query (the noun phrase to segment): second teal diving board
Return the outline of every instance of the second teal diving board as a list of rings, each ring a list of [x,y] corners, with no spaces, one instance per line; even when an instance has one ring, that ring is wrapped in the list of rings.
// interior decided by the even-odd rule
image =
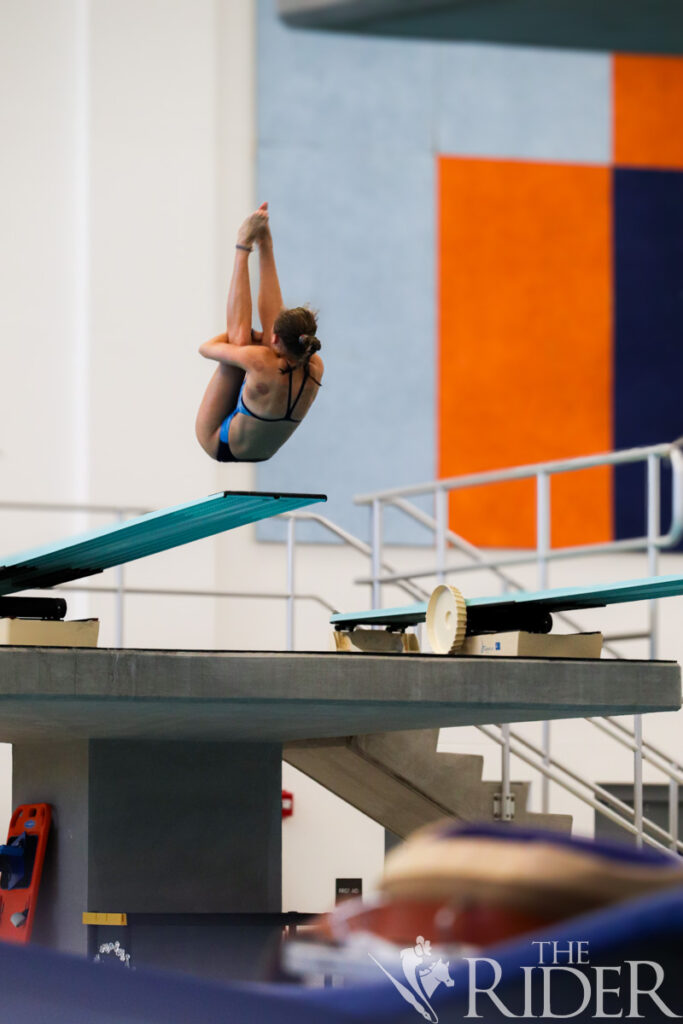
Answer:
[[[527,628],[543,632],[550,613],[667,597],[683,595],[683,575],[669,575],[585,586],[576,586],[531,592],[522,591],[487,597],[465,598],[468,620],[468,632],[484,632]],[[352,629],[359,625],[382,625],[392,629],[400,629],[425,622],[427,613],[428,601],[407,606],[334,614],[329,621],[338,629]]]

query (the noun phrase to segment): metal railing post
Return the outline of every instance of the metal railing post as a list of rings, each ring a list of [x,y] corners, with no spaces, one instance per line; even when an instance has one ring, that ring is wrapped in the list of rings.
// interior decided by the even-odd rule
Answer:
[[[287,561],[286,576],[286,589],[287,593],[286,610],[286,651],[294,651],[294,638],[295,568],[295,537],[296,519],[290,515],[287,522],[287,546],[286,557]]]
[[[671,837],[670,848],[677,853],[677,842],[679,830],[679,786],[677,782],[674,778],[670,778],[668,787],[669,803],[669,833]],[[677,766],[671,765],[672,772]]]
[[[506,821],[510,821],[513,817],[511,809],[511,782],[510,761],[511,757],[510,738],[510,724],[503,724],[501,727],[502,738],[503,742],[501,752],[501,820]]]
[[[124,640],[124,614],[125,592],[125,567],[123,564],[116,567],[115,572],[116,587],[115,608],[115,648],[123,648]],[[125,519],[124,513],[120,510],[117,514],[117,519],[118,523],[123,523]]]
[[[637,831],[633,821],[633,809],[603,788],[588,781],[575,772],[553,759],[550,770],[545,767],[540,759],[541,751],[522,736],[510,730],[510,753],[542,774],[549,772],[553,782],[558,785],[598,813],[612,821],[631,835],[635,836]],[[654,822],[643,819],[654,835],[643,832],[643,842],[661,849],[668,849],[661,840],[670,844],[672,836]],[[500,746],[504,744],[503,736],[495,733],[491,727],[481,725],[476,728]],[[678,843],[678,852],[683,853],[683,843]],[[590,795],[586,795],[581,789],[587,789]]]
[[[634,731],[636,748],[634,752],[634,824],[637,830],[636,841],[638,847],[643,846],[643,748],[642,715],[634,715]]]
[[[658,575],[659,557],[659,548],[657,542],[660,530],[661,488],[660,460],[655,454],[649,454],[647,460],[647,483],[648,487],[647,504],[647,541],[648,575],[652,577]],[[657,601],[650,601],[648,604],[650,639],[649,656],[652,661],[657,659],[658,641],[657,635],[659,614]]]
[[[372,501],[371,512],[371,567],[372,589],[372,608],[381,608],[381,585],[380,581],[382,557],[382,504],[379,498]]]
[[[436,555],[436,577],[439,584],[445,583],[445,577],[447,542],[446,533],[448,525],[448,494],[444,488],[438,488],[434,494],[435,541]]]
[[[546,768],[550,768],[551,758],[551,735],[550,720],[545,720],[542,724],[542,739],[541,743],[543,754],[543,763]],[[550,781],[548,776],[544,774],[542,778],[541,787],[541,807],[544,814],[549,813],[550,801]]]
[[[550,548],[550,479],[547,472],[538,472],[536,479],[536,513],[537,581],[539,589],[546,589],[548,585],[548,563],[547,558]],[[546,768],[550,768],[551,756],[551,722],[547,720],[542,723],[542,739],[543,763]],[[549,775],[544,773],[541,780],[541,807],[544,814],[549,813],[550,803],[550,780]]]
[[[658,456],[652,453],[647,456],[647,550],[648,574],[652,577],[658,574],[659,552],[657,543],[660,527],[660,464]],[[634,824],[638,830],[637,845],[642,847],[643,839],[643,725],[642,716],[637,714],[634,718],[634,735],[636,746],[634,753]],[[657,658],[658,638],[658,603],[654,600],[648,602],[649,656],[652,661]]]
[[[550,478],[548,473],[541,471],[536,475],[536,518],[537,580],[539,589],[546,589],[548,585],[548,564],[547,559],[550,549]]]

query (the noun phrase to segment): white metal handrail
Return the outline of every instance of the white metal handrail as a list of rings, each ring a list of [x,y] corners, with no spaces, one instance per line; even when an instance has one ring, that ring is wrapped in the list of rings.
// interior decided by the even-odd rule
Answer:
[[[380,574],[373,571],[371,576],[356,581],[373,584],[373,597],[378,597],[378,587],[383,584],[436,575],[440,577],[462,570],[462,565],[445,565],[446,548],[449,543],[470,556],[476,548],[453,531],[448,529],[446,500],[449,492],[514,480],[535,478],[537,483],[537,549],[530,553],[519,552],[487,559],[480,551],[475,565],[468,566],[468,571],[479,569],[498,570],[502,567],[537,563],[541,553],[545,563],[584,556],[646,550],[653,545],[660,549],[676,546],[683,537],[683,455],[679,441],[672,444],[660,445],[467,475],[382,491],[356,497],[354,503],[370,505],[372,515],[372,535],[381,534],[374,523],[381,518],[382,507],[388,505],[396,508],[435,532],[436,564],[402,573]],[[549,481],[553,475],[599,467],[646,462],[648,466],[648,510],[654,502],[659,507],[660,481],[655,471],[664,457],[670,461],[673,475],[671,522],[670,531],[660,536],[657,528],[652,536],[649,525],[647,534],[642,537],[550,549],[550,508]],[[405,500],[408,495],[429,495],[433,495],[436,507],[435,517],[430,517],[415,505]]]
[[[342,540],[344,543],[365,556],[370,557],[372,552],[371,546],[353,535],[327,518],[318,513],[298,511],[284,514],[284,518],[293,518],[299,521],[307,520],[318,523],[328,532]],[[399,586],[410,596],[417,600],[421,600],[429,596],[429,592],[406,579],[399,582]],[[386,561],[382,561],[382,568],[392,569]]]
[[[667,458],[675,462],[675,482],[672,504],[674,509],[673,522],[677,527],[679,540],[683,530],[683,480],[681,476],[683,461],[681,450],[683,438],[673,442],[577,457],[480,472],[387,489],[355,496],[354,503],[371,505],[376,501],[384,502],[400,498],[458,490],[515,480],[543,477],[612,465],[621,465],[645,461],[651,456],[658,459]]]
[[[174,588],[146,588],[125,586],[126,596],[159,596],[230,599],[287,600],[289,596],[287,592],[230,591]],[[51,589],[66,592],[92,594],[115,595],[118,591],[117,587],[79,585],[71,584],[57,584]],[[331,613],[335,611],[335,606],[317,594],[297,593],[297,599],[310,601],[319,604]]]
[[[616,741],[633,751],[635,747],[632,731],[627,728],[624,724],[613,717],[607,716],[602,719],[585,719],[592,724],[597,726]],[[682,768],[676,771],[671,768],[671,758],[649,741],[643,741],[644,757],[660,770],[666,773],[679,784],[683,784]],[[608,723],[616,732],[611,732],[607,727]]]
[[[544,758],[536,757],[521,746],[516,748],[510,740],[496,734],[492,727],[478,726],[477,728],[490,739],[502,747],[507,748],[508,753],[513,755],[537,770],[545,778],[552,781],[608,819],[643,842],[661,849],[667,849],[666,846],[644,832],[642,826],[642,819],[639,826],[632,822],[592,797],[586,795],[561,774],[546,763]],[[502,774],[505,776],[505,767]]]
[[[538,589],[547,589],[549,563],[583,556],[637,551],[647,553],[648,576],[658,575],[659,551],[677,545],[683,537],[683,438],[675,442],[471,474],[387,489],[357,496],[354,502],[370,507],[372,548],[370,574],[355,581],[372,585],[372,605],[376,608],[382,605],[382,587],[386,584],[398,585],[426,577],[435,577],[439,583],[456,572],[488,569],[493,572],[506,590],[521,586],[506,570],[513,565],[536,564]],[[554,475],[600,467],[639,463],[646,464],[647,519],[645,535],[637,538],[551,549],[550,481]],[[532,551],[487,556],[451,529],[448,522],[448,498],[450,492],[520,479],[536,479],[536,545]],[[392,506],[433,533],[434,564],[397,572],[385,573],[382,560],[384,509]],[[643,760],[652,762],[669,778],[669,821],[671,834],[677,837],[679,776],[683,770],[674,760],[659,752],[659,760],[650,745],[643,741],[641,715],[635,715],[633,732],[620,725],[634,756],[634,817],[637,842],[643,842]],[[661,463],[668,459],[672,472],[671,525],[665,534],[660,534]],[[551,757],[551,722],[544,722],[541,758],[542,810],[548,812]],[[657,602],[649,601],[647,630],[621,634],[618,640],[648,639],[650,659],[657,658]],[[510,740],[508,727],[503,727],[503,789],[509,777]],[[431,517],[407,498],[431,495],[435,513]],[[467,563],[453,564],[446,560],[449,546],[469,558]],[[617,653],[612,645],[618,639],[612,636],[604,648],[613,655]]]
[[[590,782],[587,778],[553,756],[551,756],[547,767],[555,769],[563,776],[588,790],[593,797],[612,805],[624,820],[631,820],[635,818],[635,809],[598,784]],[[504,733],[506,727],[500,726],[501,735],[498,739],[503,747],[510,739],[520,744],[541,760],[542,768],[538,770],[545,771],[546,766],[542,763],[544,752],[524,736],[508,727]],[[683,842],[674,835],[651,820],[643,817],[643,826],[660,840],[664,841],[670,849],[683,853]],[[494,727],[476,726],[480,731],[491,738],[489,729]]]

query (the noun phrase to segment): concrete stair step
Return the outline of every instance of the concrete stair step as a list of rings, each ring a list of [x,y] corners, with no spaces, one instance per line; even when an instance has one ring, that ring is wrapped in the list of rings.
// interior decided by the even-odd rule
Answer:
[[[437,753],[439,729],[378,733],[350,738],[350,742],[361,755],[408,782],[439,803],[451,803],[454,783],[460,788],[466,788],[481,781],[484,763],[483,755],[452,753],[454,752]]]
[[[404,837],[417,828],[443,817],[453,817],[466,821],[494,821],[494,798],[500,791],[500,782],[482,781],[483,757],[477,754],[437,753],[438,729],[383,733],[319,740],[296,741],[285,745],[283,756],[286,761],[397,835]],[[566,815],[540,815],[526,810],[530,783],[512,783],[511,790],[515,798],[514,822],[542,826],[564,831],[571,830],[571,817]]]

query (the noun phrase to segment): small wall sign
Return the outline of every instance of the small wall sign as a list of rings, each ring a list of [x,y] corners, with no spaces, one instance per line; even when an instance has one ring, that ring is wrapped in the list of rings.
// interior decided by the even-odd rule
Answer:
[[[362,897],[362,878],[337,878],[335,882],[335,903],[338,903],[346,899]]]

